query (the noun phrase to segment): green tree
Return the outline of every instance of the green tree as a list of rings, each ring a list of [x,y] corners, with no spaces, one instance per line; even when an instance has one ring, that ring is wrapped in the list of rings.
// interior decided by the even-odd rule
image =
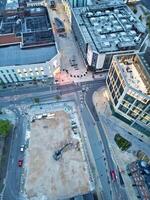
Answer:
[[[6,137],[9,133],[12,127],[12,123],[11,125],[10,121],[6,120],[0,120],[0,134],[2,137]]]
[[[32,100],[36,103],[39,103],[40,101],[41,100],[37,97],[36,97]]]
[[[137,9],[135,8],[133,8],[134,15],[135,14],[137,13]]]
[[[143,17],[142,19],[142,15],[139,16],[140,21],[142,21]]]
[[[59,95],[57,95],[55,96],[56,100],[60,100],[61,98],[61,96]]]

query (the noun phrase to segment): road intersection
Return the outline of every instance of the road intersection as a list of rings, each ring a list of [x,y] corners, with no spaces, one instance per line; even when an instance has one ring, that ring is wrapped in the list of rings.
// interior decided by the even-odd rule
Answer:
[[[113,161],[109,149],[106,137],[103,128],[95,110],[92,100],[92,95],[95,90],[105,85],[105,80],[103,79],[101,80],[95,80],[95,82],[90,81],[88,82],[83,82],[79,84],[74,84],[59,86],[53,85],[50,91],[50,87],[35,88],[28,88],[28,90],[25,89],[20,91],[19,89],[10,92],[8,91],[1,92],[1,96],[0,103],[1,107],[7,107],[16,113],[16,127],[13,134],[12,142],[9,159],[8,166],[7,174],[5,183],[5,187],[3,191],[3,200],[23,200],[23,197],[20,196],[21,175],[22,171],[20,168],[18,170],[17,161],[18,159],[23,157],[19,150],[20,146],[24,143],[25,135],[24,124],[26,120],[26,116],[21,109],[21,106],[24,105],[29,106],[33,104],[32,98],[39,97],[41,104],[45,102],[50,102],[57,95],[63,95],[71,93],[77,94],[78,97],[78,92],[83,93],[84,97],[84,103],[83,107],[79,97],[77,103],[79,106],[85,127],[87,131],[88,138],[90,143],[93,155],[99,175],[100,180],[102,185],[102,196],[104,200],[126,200],[128,199],[125,192],[125,189],[120,186],[118,181],[114,182],[110,182],[110,176],[109,171],[114,168],[117,172],[117,167]],[[100,141],[97,135],[96,128],[98,128],[98,132],[100,136]],[[88,91],[82,91],[83,87],[88,89]]]

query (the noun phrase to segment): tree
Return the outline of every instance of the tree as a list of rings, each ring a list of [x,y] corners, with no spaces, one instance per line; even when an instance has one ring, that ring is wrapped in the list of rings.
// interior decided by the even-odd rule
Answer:
[[[37,80],[35,76],[33,79],[33,83],[36,84],[37,84]]]
[[[6,137],[9,133],[12,127],[12,123],[11,125],[10,121],[6,120],[0,120],[0,134],[2,137]]]
[[[61,96],[59,95],[57,95],[55,96],[56,100],[60,100],[61,98]]]
[[[39,103],[40,101],[41,100],[37,97],[36,97],[33,99],[35,103]]]
[[[137,13],[137,9],[135,8],[133,8],[134,15],[135,14]]]
[[[139,16],[140,21],[142,21],[142,15]]]

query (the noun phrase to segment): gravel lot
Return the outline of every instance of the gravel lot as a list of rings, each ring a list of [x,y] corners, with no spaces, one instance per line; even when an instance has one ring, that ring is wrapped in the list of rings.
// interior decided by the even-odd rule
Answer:
[[[54,118],[48,119],[43,119],[37,120],[31,124],[31,133],[30,138],[29,147],[26,153],[25,166],[26,177],[25,178],[25,191],[27,195],[29,200],[56,200],[71,197],[80,194],[89,192],[89,176],[86,163],[83,154],[81,150],[82,148],[81,141],[74,137],[71,128],[71,124],[69,118],[69,114],[63,111],[56,111]],[[64,151],[62,157],[59,161],[55,161],[53,158],[54,151],[59,149],[68,142],[72,142],[74,145]]]

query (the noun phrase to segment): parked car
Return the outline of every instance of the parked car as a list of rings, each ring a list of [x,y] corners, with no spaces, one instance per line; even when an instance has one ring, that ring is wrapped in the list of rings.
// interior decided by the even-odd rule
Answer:
[[[23,163],[23,160],[19,160],[18,162],[18,166],[21,167],[22,167]]]
[[[111,180],[114,181],[116,180],[116,174],[114,170],[111,170],[110,172]]]
[[[25,146],[26,145],[21,145],[20,147],[20,151],[23,152],[24,152]]]

